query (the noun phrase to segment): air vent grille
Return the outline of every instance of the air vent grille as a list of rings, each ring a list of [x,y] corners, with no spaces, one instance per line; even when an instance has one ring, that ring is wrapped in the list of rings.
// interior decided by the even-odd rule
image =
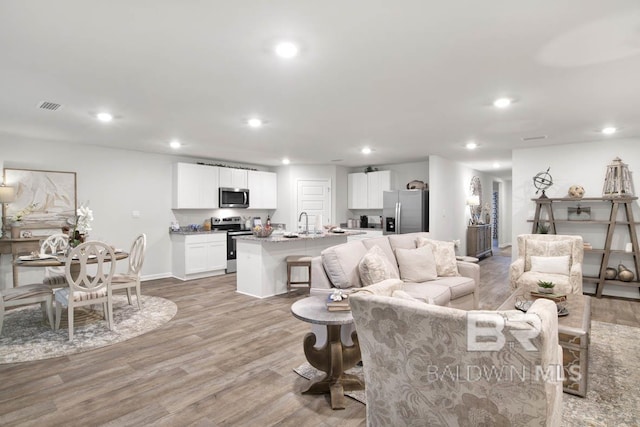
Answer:
[[[63,105],[56,103],[47,101],[43,101],[38,104],[38,108],[46,110],[53,111],[59,110],[62,106]]]
[[[549,136],[545,135],[540,135],[538,136],[524,137],[520,138],[524,141],[527,141],[542,140],[547,138]]]

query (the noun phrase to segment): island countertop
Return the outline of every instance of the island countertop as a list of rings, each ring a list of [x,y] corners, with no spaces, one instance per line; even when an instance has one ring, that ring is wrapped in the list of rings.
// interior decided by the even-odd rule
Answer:
[[[259,237],[252,235],[243,235],[233,236],[235,240],[266,242],[272,243],[291,242],[305,240],[332,239],[330,238],[343,237],[366,234],[364,231],[346,231],[343,233],[334,233],[330,232],[321,234],[299,234],[298,237],[285,237],[285,235],[279,235],[273,234],[268,237]]]

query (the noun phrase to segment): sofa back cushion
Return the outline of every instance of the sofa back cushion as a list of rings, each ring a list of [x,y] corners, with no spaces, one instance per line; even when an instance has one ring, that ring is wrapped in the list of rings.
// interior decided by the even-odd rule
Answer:
[[[568,254],[563,256],[531,256],[531,267],[530,271],[551,274],[555,274],[570,275],[570,264],[569,266],[570,257]]]
[[[417,247],[427,246],[431,247],[435,257],[438,276],[445,277],[460,276],[457,266],[457,262],[455,252],[455,244],[451,241],[441,241],[429,239],[422,237],[417,237]]]
[[[399,267],[400,273],[400,278],[404,281],[418,283],[434,280],[437,278],[437,274],[435,258],[432,249],[428,245],[420,248],[412,249],[397,248],[395,252]]]
[[[366,254],[367,250],[361,240],[354,241],[334,246],[326,249],[321,252],[321,257],[323,266],[332,284],[337,288],[361,287],[358,269],[358,265],[363,256]]]
[[[364,245],[368,250],[375,246],[378,246],[386,256],[392,266],[394,270],[396,275],[393,277],[399,277],[399,271],[396,259],[392,248],[389,241],[388,237],[385,236],[383,237],[374,238],[362,240]]]

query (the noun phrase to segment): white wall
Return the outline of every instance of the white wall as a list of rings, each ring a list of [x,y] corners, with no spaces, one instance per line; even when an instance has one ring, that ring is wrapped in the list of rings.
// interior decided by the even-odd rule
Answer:
[[[536,193],[532,178],[539,172],[544,171],[549,167],[555,184],[545,193],[550,197],[565,197],[570,186],[576,184],[581,185],[586,189],[585,197],[601,197],[607,167],[617,155],[627,164],[632,174],[635,190],[639,189],[640,160],[640,139],[621,139],[554,146],[513,150],[512,234],[514,239],[516,235],[532,232],[531,225],[526,219],[532,219],[535,212],[535,203],[530,199],[540,197]],[[563,229],[568,234],[579,234],[596,248],[602,248],[606,230],[604,226],[598,229],[596,225],[569,224],[557,231],[560,235]],[[604,294],[638,297],[638,290],[607,285]],[[586,255],[584,270],[592,274],[599,263],[596,256]],[[628,239],[621,227],[614,240],[613,249],[624,249],[624,244]],[[599,215],[599,219],[608,219],[607,210],[602,204],[590,204],[593,215]],[[615,267],[621,260],[629,269],[634,265],[627,255],[625,259],[611,259],[610,264]],[[635,221],[640,220],[640,209],[637,201],[633,207]],[[558,205],[558,211],[566,213],[566,206],[576,206],[572,204]],[[590,291],[594,289],[591,284],[585,284],[584,289]],[[517,248],[514,247],[513,256],[517,256]]]

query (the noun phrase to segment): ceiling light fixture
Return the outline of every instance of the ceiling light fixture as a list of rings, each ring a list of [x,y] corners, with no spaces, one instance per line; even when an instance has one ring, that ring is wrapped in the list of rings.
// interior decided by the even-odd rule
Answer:
[[[507,98],[497,98],[493,103],[494,106],[498,108],[505,108],[511,105],[512,101],[511,99]]]
[[[171,144],[169,144],[172,149],[177,149],[181,147],[181,143],[177,140],[174,140],[169,143]]]
[[[604,127],[601,131],[602,134],[609,135],[616,133],[617,129],[618,128],[612,127]]]
[[[469,150],[473,150],[477,148],[478,146],[479,145],[475,142],[471,141],[472,142],[468,142],[465,147]]]
[[[96,118],[100,121],[106,123],[111,122],[113,119],[113,115],[109,113],[105,112],[101,112],[101,113],[96,114]]]
[[[361,152],[364,154],[370,154],[372,151],[372,149],[368,147],[363,147],[365,148],[362,148]]]
[[[288,41],[284,41],[286,42],[281,42],[276,45],[274,49],[276,55],[284,59],[290,59],[295,57],[299,54],[299,49],[297,45]]]
[[[263,126],[263,122],[261,119],[257,118],[252,118],[248,120],[247,123],[251,128],[259,128]]]
[[[290,160],[287,158],[283,158],[282,160],[282,164],[286,165],[290,164]]]
[[[493,168],[496,169],[500,168],[500,164],[498,162],[494,162],[493,164]]]

